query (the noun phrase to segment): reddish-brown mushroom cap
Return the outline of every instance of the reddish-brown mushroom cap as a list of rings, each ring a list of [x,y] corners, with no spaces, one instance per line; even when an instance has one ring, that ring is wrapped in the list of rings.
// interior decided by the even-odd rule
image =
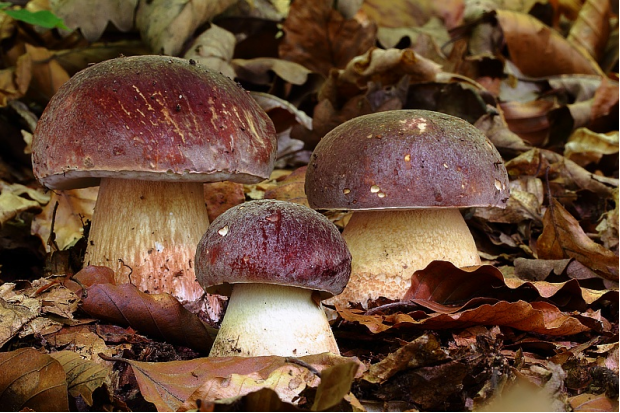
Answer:
[[[375,113],[352,119],[340,125],[324,136],[315,149],[307,169],[305,189],[310,206],[317,209],[341,209],[362,210],[367,209],[494,206],[504,208],[509,195],[507,174],[500,155],[492,143],[476,128],[460,118],[435,112],[420,110],[400,110]]]
[[[135,56],[113,59],[94,65],[78,73],[62,86],[50,101],[36,128],[33,145],[33,167],[35,175],[47,188],[62,189],[98,185],[100,178],[109,177],[144,180],[209,182],[227,180],[246,183],[259,181],[268,177],[273,167],[276,143],[274,126],[269,118],[249,94],[227,77],[187,60],[163,56]]]
[[[227,210],[213,221],[198,244],[195,262],[198,281],[209,293],[230,294],[231,284],[246,283],[259,283],[285,285],[319,291],[324,298],[339,294],[344,288],[350,276],[351,255],[336,226],[321,214],[305,206],[284,201],[272,200],[250,201]]]

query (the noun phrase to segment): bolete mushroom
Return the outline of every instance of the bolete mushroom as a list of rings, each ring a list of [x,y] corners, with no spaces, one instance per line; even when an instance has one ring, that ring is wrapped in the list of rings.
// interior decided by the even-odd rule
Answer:
[[[507,174],[501,157],[492,143],[474,126],[457,117],[424,110],[398,110],[375,113],[355,118],[340,125],[325,135],[313,151],[306,173],[305,190],[310,207],[323,210],[352,210],[351,217],[342,234],[353,256],[351,280],[344,292],[328,302],[345,306],[349,301],[366,305],[368,299],[374,300],[382,296],[394,300],[400,299],[408,289],[413,272],[424,268],[433,260],[447,260],[460,267],[481,264],[474,240],[459,210],[464,207],[505,207],[509,195]]]
[[[85,264],[109,266],[114,270],[117,283],[131,282],[143,291],[154,293],[169,292],[182,301],[193,301],[205,293],[196,281],[193,262],[196,245],[209,224],[204,200],[203,183],[227,180],[244,183],[258,182],[270,176],[276,152],[275,129],[270,119],[246,91],[225,76],[208,70],[192,61],[167,56],[136,56],[112,59],[92,66],[78,73],[62,86],[49,102],[38,123],[33,140],[33,173],[43,185],[52,189],[67,189],[100,185],[86,251]]]
[[[321,214],[303,205],[277,200],[259,200],[247,202],[229,209],[215,219],[200,241],[196,251],[196,274],[201,285],[210,293],[230,295],[228,307],[209,356],[260,356],[265,355],[298,356],[328,352],[339,354],[339,350],[323,309],[320,300],[338,294],[344,289],[350,274],[351,256],[336,226]]]

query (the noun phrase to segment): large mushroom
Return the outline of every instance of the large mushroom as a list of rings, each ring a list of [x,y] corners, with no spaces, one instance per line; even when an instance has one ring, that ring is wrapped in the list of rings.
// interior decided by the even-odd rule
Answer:
[[[321,214],[303,205],[277,200],[259,200],[247,202],[229,209],[215,219],[202,238],[196,251],[196,272],[199,281],[209,293],[230,295],[228,307],[209,356],[261,356],[265,355],[298,356],[328,352],[340,354],[320,300],[341,293],[350,276],[351,256],[336,226]]]
[[[196,245],[209,224],[204,201],[203,183],[227,180],[244,183],[258,182],[270,176],[276,152],[275,130],[271,120],[245,90],[223,75],[210,71],[190,60],[161,56],[134,56],[109,60],[92,66],[76,74],[53,96],[41,117],[34,134],[33,147],[33,173],[43,185],[52,189],[67,189],[100,185],[86,251],[85,264],[109,266],[114,270],[117,283],[131,282],[141,290],[153,293],[168,292],[183,301],[193,301],[205,293],[196,281],[193,263]]]
[[[342,234],[353,256],[351,280],[344,292],[329,302],[346,306],[347,302],[366,304],[369,299],[374,300],[382,296],[394,300],[400,299],[408,289],[413,272],[424,268],[433,260],[449,261],[460,267],[481,264],[474,240],[459,210],[464,207],[505,207],[509,195],[507,174],[501,157],[495,147],[477,128],[457,117],[424,110],[396,110],[376,113],[355,118],[340,125],[324,136],[314,150],[307,169],[305,189],[309,204],[312,208],[326,210],[349,210],[353,212]]]

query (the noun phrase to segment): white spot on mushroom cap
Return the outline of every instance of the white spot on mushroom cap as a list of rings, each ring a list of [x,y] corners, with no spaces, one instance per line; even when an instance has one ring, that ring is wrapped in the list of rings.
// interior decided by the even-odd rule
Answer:
[[[371,193],[378,193],[380,191],[380,187],[376,185],[372,185],[370,189]]]
[[[343,191],[344,194],[349,194],[351,192],[349,188],[344,188]]]
[[[229,227],[226,225],[218,230],[218,234],[222,236],[228,235],[227,234],[229,230]]]
[[[497,190],[502,190],[503,185],[502,184],[499,180],[495,179],[495,180],[494,184]]]

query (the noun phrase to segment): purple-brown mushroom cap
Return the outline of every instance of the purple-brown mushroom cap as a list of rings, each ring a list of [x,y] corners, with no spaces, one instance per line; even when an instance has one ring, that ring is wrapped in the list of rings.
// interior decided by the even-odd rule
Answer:
[[[258,200],[247,202],[229,209],[214,220],[198,244],[195,262],[197,279],[207,292],[230,295],[232,284],[243,283],[259,283],[283,285],[315,290],[321,293],[323,299],[341,293],[348,281],[351,268],[351,255],[336,226],[321,214],[303,205],[277,200]]]
[[[504,208],[509,197],[508,176],[502,159],[495,147],[481,131],[460,118],[436,112],[421,110],[398,110],[375,113],[355,118],[340,125],[325,135],[314,150],[307,169],[305,189],[309,204],[314,209],[345,209],[356,210],[379,209],[407,209],[437,207],[453,208],[458,207],[490,206]]]
[[[98,185],[101,177],[112,177],[127,179],[208,182],[228,180],[246,183],[257,182],[269,177],[275,159],[276,147],[275,127],[267,115],[245,90],[230,79],[188,60],[164,56],[134,56],[112,59],[96,64],[76,74],[60,88],[50,101],[39,121],[33,139],[33,171],[40,182],[49,188],[64,189]]]

